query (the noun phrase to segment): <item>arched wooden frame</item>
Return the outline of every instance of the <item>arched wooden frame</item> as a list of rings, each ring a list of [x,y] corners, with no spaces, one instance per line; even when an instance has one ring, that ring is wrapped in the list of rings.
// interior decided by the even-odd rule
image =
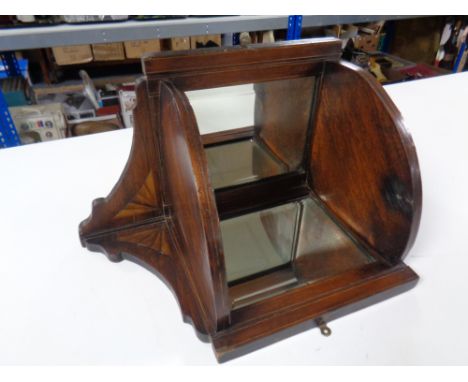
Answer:
[[[135,126],[131,153],[121,178],[108,196],[94,201],[91,216],[79,225],[82,245],[93,251],[105,252],[112,261],[130,259],[157,273],[173,291],[180,305],[184,320],[192,323],[201,339],[212,340],[218,359],[224,360],[276,340],[306,327],[319,318],[328,320],[412,287],[419,277],[401,261],[415,239],[421,212],[421,183],[415,149],[410,136],[403,126],[400,114],[382,88],[370,75],[354,66],[339,61],[341,42],[334,39],[314,39],[295,42],[179,52],[168,52],[142,59],[146,76],[137,86],[137,106],[134,112]],[[315,75],[315,96],[309,134],[305,138],[304,175],[284,178],[282,187],[290,194],[309,194],[315,198],[380,261],[283,293],[233,311],[230,300],[219,224],[220,215],[232,213],[231,193],[214,193],[209,181],[207,163],[203,146],[250,136],[255,129],[246,129],[200,136],[192,108],[184,92],[190,90],[305,77]],[[265,188],[257,194],[250,194],[250,208],[261,209],[271,200],[281,198],[280,191]],[[267,104],[265,113],[276,113],[278,108]],[[244,194],[253,185],[246,184]]]

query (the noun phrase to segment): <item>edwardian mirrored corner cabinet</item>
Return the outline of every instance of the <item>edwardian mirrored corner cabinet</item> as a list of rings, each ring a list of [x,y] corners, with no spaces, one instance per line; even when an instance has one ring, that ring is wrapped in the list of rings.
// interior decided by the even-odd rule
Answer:
[[[327,321],[409,289],[417,282],[418,276],[401,261],[414,242],[421,214],[421,183],[415,148],[398,111],[383,89],[370,74],[354,66],[340,61],[341,45],[339,40],[326,38],[225,48],[213,48],[182,52],[167,52],[143,58],[145,76],[137,86],[137,106],[134,112],[135,125],[131,153],[121,178],[108,196],[94,201],[91,216],[79,225],[81,241],[89,250],[103,252],[113,261],[128,259],[145,266],[161,277],[172,290],[180,305],[184,321],[192,323],[201,338],[212,342],[218,360],[225,360],[315,325],[328,335]],[[214,127],[221,131],[200,135]]]

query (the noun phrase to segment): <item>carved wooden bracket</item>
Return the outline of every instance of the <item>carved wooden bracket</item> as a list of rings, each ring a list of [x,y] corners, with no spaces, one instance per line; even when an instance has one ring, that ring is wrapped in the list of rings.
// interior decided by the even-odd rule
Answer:
[[[421,212],[421,184],[415,148],[397,110],[383,89],[369,74],[351,65],[339,61],[341,42],[333,38],[239,47],[163,53],[143,59],[146,77],[137,84],[137,106],[134,112],[135,125],[131,153],[120,179],[108,196],[94,201],[91,216],[80,224],[80,240],[88,249],[105,253],[113,261],[127,259],[137,262],[160,276],[176,295],[185,321],[192,323],[201,338],[212,342],[218,359],[224,360],[276,340],[318,322],[334,318],[412,287],[419,277],[401,261],[415,239]],[[232,262],[232,250],[224,239],[225,221],[256,213],[271,245],[284,248],[286,227],[294,226],[294,256],[288,262],[242,278],[232,279],[227,259]],[[201,137],[186,91],[242,84],[255,83],[255,126]],[[254,145],[265,154],[252,155],[252,168],[260,179],[227,187],[217,187],[211,175],[206,150],[238,142]],[[288,204],[289,208],[275,215],[276,208]],[[324,236],[329,226],[333,236]],[[265,158],[277,158],[268,165]]]

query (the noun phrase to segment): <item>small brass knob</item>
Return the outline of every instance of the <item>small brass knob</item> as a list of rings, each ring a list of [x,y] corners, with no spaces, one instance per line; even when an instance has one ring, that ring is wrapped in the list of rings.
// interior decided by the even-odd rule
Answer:
[[[316,318],[316,323],[320,330],[322,335],[326,336],[327,337],[331,335],[332,333],[331,329],[329,328],[323,318],[318,318],[317,320]]]

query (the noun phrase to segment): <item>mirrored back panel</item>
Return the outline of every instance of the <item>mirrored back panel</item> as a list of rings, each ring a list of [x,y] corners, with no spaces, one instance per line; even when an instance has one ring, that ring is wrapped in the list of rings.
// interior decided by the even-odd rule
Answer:
[[[298,78],[232,86],[206,90],[187,91],[186,93],[194,111],[198,126],[201,134],[211,134],[222,131],[225,137],[231,131],[241,128],[251,127],[251,135],[241,140],[233,137],[217,144],[211,144],[205,148],[211,184],[215,189],[252,182],[261,179],[297,171],[304,171],[304,162],[313,106],[315,87],[315,77]]]

